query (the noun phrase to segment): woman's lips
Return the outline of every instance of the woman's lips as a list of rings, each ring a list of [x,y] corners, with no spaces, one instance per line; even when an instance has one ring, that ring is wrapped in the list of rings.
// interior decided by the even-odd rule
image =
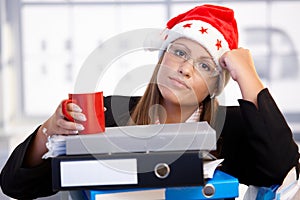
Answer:
[[[169,77],[170,81],[171,79],[172,84],[180,88],[185,88],[189,89],[188,85],[183,81],[178,78],[173,77]]]

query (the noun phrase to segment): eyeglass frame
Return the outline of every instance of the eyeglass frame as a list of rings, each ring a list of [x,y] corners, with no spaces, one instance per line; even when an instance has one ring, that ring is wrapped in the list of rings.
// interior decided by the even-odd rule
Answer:
[[[190,61],[188,60],[192,60],[193,62],[192,64],[195,69],[200,73],[205,75],[209,77],[215,77],[221,74],[221,71],[216,67],[211,67],[213,71],[211,71],[211,74],[206,74],[204,73],[208,71],[206,71],[202,68],[198,68],[197,65],[195,66],[196,63],[202,63],[204,62],[202,61],[197,61],[196,59],[192,58],[192,56],[186,51],[186,47],[180,44],[170,43],[167,47],[165,51],[173,56],[178,59],[179,59],[183,60],[180,62],[183,63]],[[178,55],[171,51],[170,53],[170,48],[174,45],[181,46],[182,48],[183,49],[178,49],[185,53],[185,57],[182,57]],[[212,64],[203,63],[205,64],[209,67]],[[213,60],[212,61],[215,63]]]

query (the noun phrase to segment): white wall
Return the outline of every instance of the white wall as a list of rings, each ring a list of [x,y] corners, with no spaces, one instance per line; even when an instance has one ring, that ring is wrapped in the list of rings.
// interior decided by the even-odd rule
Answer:
[[[0,68],[0,112],[1,110],[0,119],[0,129],[5,130],[8,126],[13,120],[17,119],[18,113],[20,113],[19,108],[20,108],[18,100],[21,92],[18,88],[18,84],[20,80],[19,75],[20,71],[18,67],[20,66],[19,45],[19,41],[18,37],[19,29],[17,21],[19,16],[16,12],[18,1],[14,0],[9,1],[1,0],[0,3],[0,22],[1,26],[0,31],[1,44],[0,59],[1,63]],[[0,134],[5,134],[1,130]],[[8,7],[8,1],[10,5]]]

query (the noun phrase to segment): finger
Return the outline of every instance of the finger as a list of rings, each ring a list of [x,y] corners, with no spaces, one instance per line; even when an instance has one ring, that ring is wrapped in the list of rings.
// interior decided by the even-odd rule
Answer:
[[[60,118],[64,118],[64,115],[62,109],[62,104],[59,104],[59,105],[55,112],[56,117]]]
[[[63,108],[62,104],[60,105],[59,109],[58,114],[60,118],[67,118],[69,122],[70,121],[74,122],[74,120],[82,121],[86,121],[86,116],[82,113],[82,110],[77,104],[73,103],[68,103],[65,108]],[[68,117],[66,117],[63,111],[63,109],[67,109],[66,110],[65,112],[68,112]],[[72,118],[72,120],[68,119],[71,118]]]
[[[72,117],[74,120],[79,121],[86,121],[87,120],[86,117],[83,113],[73,112],[69,112],[69,113]]]
[[[44,127],[42,132],[46,135],[48,136],[55,135],[71,135],[78,134],[79,132],[78,130],[74,129],[66,129],[61,127],[57,125],[53,125],[55,126],[50,126]]]
[[[82,109],[80,108],[81,107],[74,103],[68,103],[67,106],[67,110],[70,111],[78,112],[82,112]]]
[[[226,69],[227,67],[226,61],[227,53],[226,51],[219,59],[219,63],[221,67]]]
[[[61,119],[57,120],[57,127],[67,130],[74,131],[80,131],[84,130],[84,126],[81,124],[73,122],[68,121],[64,119]]]
[[[75,135],[79,133],[79,131],[77,130],[70,130],[61,128],[57,128],[55,132],[55,133],[52,134],[61,135]]]

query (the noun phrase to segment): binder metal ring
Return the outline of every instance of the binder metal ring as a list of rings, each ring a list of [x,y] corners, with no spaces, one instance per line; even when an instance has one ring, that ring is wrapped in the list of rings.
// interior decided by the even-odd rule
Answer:
[[[166,176],[167,178],[170,172],[170,168],[168,164],[164,163],[159,163],[155,166],[154,171],[155,175],[159,178],[162,179],[166,178]]]
[[[207,185],[203,186],[202,193],[204,197],[209,198],[213,197],[213,196],[215,193],[215,187],[211,184],[205,184]]]

